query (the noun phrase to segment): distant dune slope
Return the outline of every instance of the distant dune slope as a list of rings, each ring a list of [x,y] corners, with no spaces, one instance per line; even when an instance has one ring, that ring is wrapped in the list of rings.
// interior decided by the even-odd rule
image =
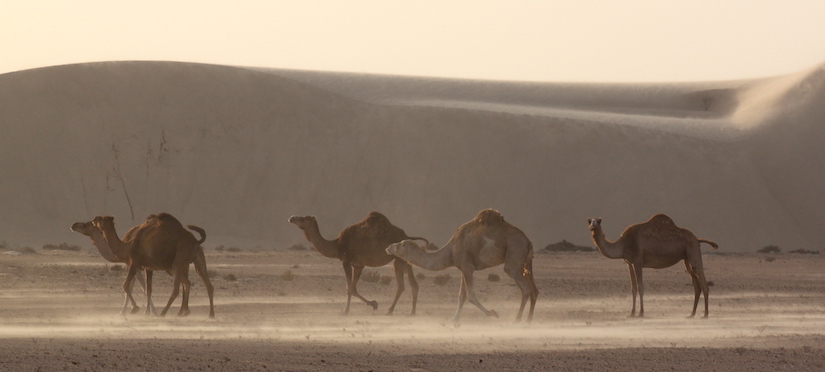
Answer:
[[[793,248],[824,249],[823,238],[812,229],[820,222],[825,199],[818,195],[825,173],[825,66],[790,76],[744,81],[679,84],[572,84],[495,82],[280,70],[165,62],[110,62],[49,67],[0,75],[0,241],[26,246],[63,241],[87,245],[86,239],[68,230],[70,223],[112,213],[121,232],[150,214],[165,211],[208,230],[207,246],[226,244],[280,248],[303,241],[302,234],[285,220],[292,214],[315,214],[328,238],[373,210],[379,210],[409,233],[442,242],[482,208],[495,208],[527,233],[538,247],[564,239],[588,245],[587,217],[603,217],[606,232],[612,240],[629,224],[643,221],[656,213],[667,213],[679,224],[719,243],[723,251],[754,250],[770,243]]]

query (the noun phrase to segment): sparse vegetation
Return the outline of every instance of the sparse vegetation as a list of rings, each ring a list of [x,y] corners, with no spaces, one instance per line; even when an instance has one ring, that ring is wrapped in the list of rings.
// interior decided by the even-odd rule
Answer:
[[[389,275],[382,275],[380,279],[380,283],[384,285],[389,285],[392,281],[393,277]]]
[[[242,250],[240,248],[236,247],[231,247],[227,248],[227,251],[230,252],[241,252]]]
[[[415,275],[416,279],[420,281],[426,279],[426,275],[420,272],[419,273]]]
[[[291,270],[287,270],[282,274],[280,276],[281,279],[287,281],[292,281],[295,277]]]
[[[759,253],[780,253],[782,249],[775,245],[768,245],[756,251]]]
[[[564,239],[560,242],[548,245],[543,249],[548,252],[590,252],[595,251],[595,248],[588,246],[582,246],[574,244]]]
[[[500,280],[500,276],[494,273],[490,273],[488,276],[488,281],[493,282],[499,282]]]
[[[434,278],[435,285],[436,284],[440,286],[443,286],[447,284],[451,278],[452,277],[448,274],[442,274],[444,275],[439,275]]]
[[[36,250],[34,248],[26,246],[27,247],[22,247],[20,250],[21,253],[26,254],[37,254]]]
[[[295,244],[289,247],[288,250],[293,251],[304,251],[308,249],[307,247],[302,244],[298,243],[299,244]]]
[[[122,265],[114,265],[109,268],[110,271],[124,271],[124,266]]]
[[[819,251],[817,250],[810,250],[802,249],[799,249],[795,250],[789,251],[789,253],[808,254],[819,254]]]
[[[58,245],[48,244],[47,244],[42,247],[43,250],[53,250],[74,251],[80,251],[81,249],[79,246],[75,245],[70,245],[66,243],[62,243]]]
[[[362,272],[361,279],[364,281],[371,283],[375,283],[379,282],[380,278],[380,274],[376,271],[370,270],[366,270]]]
[[[227,281],[236,281],[238,280],[236,276],[233,274],[225,274],[227,275],[223,275],[222,278]]]

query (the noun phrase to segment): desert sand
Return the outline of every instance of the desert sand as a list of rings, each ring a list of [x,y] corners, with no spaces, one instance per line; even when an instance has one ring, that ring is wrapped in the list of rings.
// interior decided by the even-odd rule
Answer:
[[[209,321],[205,290],[201,282],[194,278],[190,317],[155,317],[142,314],[117,315],[122,301],[120,285],[126,270],[102,260],[96,252],[84,248],[81,252],[41,251],[31,255],[5,251],[0,262],[0,370],[354,370],[434,371],[451,370],[745,370],[821,370],[824,366],[825,299],[821,289],[825,286],[820,255],[705,254],[707,275],[712,282],[710,319],[687,319],[693,299],[690,280],[682,267],[646,271],[646,318],[629,318],[630,294],[626,265],[617,260],[610,260],[597,253],[537,253],[534,264],[540,295],[533,323],[513,323],[520,293],[499,267],[475,273],[480,301],[500,314],[500,318],[486,317],[472,306],[466,308],[460,325],[450,324],[458,288],[458,270],[433,272],[417,269],[421,284],[418,315],[410,317],[411,298],[408,291],[402,297],[394,316],[384,316],[396,285],[362,281],[359,289],[367,298],[379,301],[378,311],[362,303],[354,303],[349,316],[342,316],[346,295],[340,264],[313,251],[207,251],[207,256],[216,290],[216,318]],[[155,274],[155,303],[164,303],[171,290],[171,277]],[[368,270],[383,278],[393,275],[390,266]],[[445,285],[436,284],[437,275],[451,276]],[[497,274],[502,280],[490,281],[489,274]]]
[[[825,64],[785,76],[721,82],[594,84],[437,79],[165,62],[118,61],[59,66],[0,74],[0,364],[0,370],[418,370],[698,370],[820,370],[824,367],[821,257],[785,253],[797,249],[822,250],[821,213],[825,206],[819,187],[825,180]],[[480,298],[502,318],[487,318],[466,306],[459,327],[447,322],[455,308],[458,275],[456,270],[424,274],[417,316],[407,317],[411,296],[405,292],[394,317],[383,316],[395,287],[380,282],[360,284],[361,293],[380,302],[378,311],[356,303],[349,317],[339,316],[346,298],[340,263],[310,250],[291,250],[297,243],[307,245],[301,232],[285,220],[291,215],[316,215],[327,238],[376,209],[409,234],[443,245],[456,229],[483,208],[495,208],[531,239],[536,250],[563,239],[590,246],[587,217],[601,217],[607,238],[615,240],[624,228],[660,212],[721,247],[705,257],[706,276],[710,282],[710,320],[686,319],[692,303],[691,283],[682,266],[646,273],[645,319],[627,318],[631,304],[627,266],[594,253],[537,254],[534,264],[540,294],[533,324],[512,324],[520,294],[499,268],[476,273]],[[71,223],[114,214],[120,231],[162,211],[207,230],[207,258],[216,286],[216,320],[206,319],[204,288],[195,277],[190,317],[118,316],[124,270],[102,260],[87,238],[68,230]],[[165,303],[171,280],[158,273],[154,302]],[[784,253],[772,257],[753,253],[766,245],[779,245]],[[81,251],[42,250],[45,244],[83,247]],[[435,284],[436,275],[451,274],[446,286]],[[382,267],[377,275],[390,276],[390,267]]]

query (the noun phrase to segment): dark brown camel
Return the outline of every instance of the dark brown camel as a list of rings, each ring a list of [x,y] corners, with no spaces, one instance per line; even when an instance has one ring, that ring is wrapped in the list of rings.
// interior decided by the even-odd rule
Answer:
[[[204,229],[190,225],[186,226],[202,235],[200,240],[196,240],[192,233],[186,230],[177,219],[166,213],[153,215],[136,228],[133,239],[125,241],[119,239],[114,226],[114,216],[96,217],[93,222],[103,233],[114,254],[124,258],[130,267],[123,288],[134,307],[136,303],[132,297],[130,283],[142,266],[146,271],[147,297],[151,297],[152,287],[152,270],[168,271],[174,274],[173,291],[167,304],[160,315],[164,316],[179,293],[180,287],[183,288],[182,304],[178,316],[185,316],[190,313],[188,302],[191,284],[188,277],[189,264],[194,263],[196,271],[204,282],[208,293],[210,306],[209,317],[214,318],[213,287],[208,277],[205,256],[200,245],[205,239]]]
[[[611,242],[606,239],[601,227],[601,218],[593,219],[588,219],[589,228],[592,233],[592,239],[601,253],[608,258],[616,259],[621,258],[628,264],[630,273],[633,304],[630,316],[636,316],[636,295],[639,294],[639,317],[644,317],[644,309],[643,298],[644,290],[642,268],[653,268],[658,269],[670,267],[683,260],[687,270],[692,280],[695,294],[692,313],[689,317],[695,316],[700,294],[704,294],[705,309],[703,319],[708,317],[708,288],[703,269],[700,243],[706,243],[717,249],[718,245],[711,241],[697,238],[695,234],[689,230],[677,227],[670,217],[663,214],[657,214],[645,223],[635,224],[626,228],[617,241]]]
[[[385,250],[387,246],[405,239],[417,239],[408,237],[403,230],[391,224],[389,220],[383,214],[373,211],[368,214],[364,220],[344,229],[335,240],[325,240],[320,233],[315,216],[291,216],[288,221],[294,224],[303,230],[308,241],[312,243],[316,250],[324,256],[341,260],[346,278],[348,295],[346,308],[343,313],[348,315],[352,296],[356,296],[374,309],[378,309],[378,303],[374,301],[369,301],[359,294],[357,290],[357,284],[365,266],[372,267],[380,267],[394,261],[394,266],[397,284],[397,289],[394,301],[386,315],[391,315],[404,289],[403,275],[406,274],[411,287],[413,300],[411,314],[415,315],[419,286],[414,276],[412,268],[407,262],[389,255]]]

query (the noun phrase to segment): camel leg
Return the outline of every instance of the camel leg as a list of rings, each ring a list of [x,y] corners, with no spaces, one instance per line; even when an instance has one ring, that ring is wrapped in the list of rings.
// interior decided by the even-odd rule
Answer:
[[[196,272],[200,277],[203,281],[206,287],[209,300],[209,318],[214,318],[214,314],[213,297],[214,288],[209,278],[207,268],[205,257],[202,248],[196,255],[194,262],[194,267]]]
[[[153,271],[151,270],[145,270],[146,284],[145,292],[147,299],[147,306],[145,311],[145,315],[152,315],[150,303],[151,302]]]
[[[405,291],[404,280],[404,275],[405,271],[404,264],[402,264],[403,260],[399,259],[394,259],[394,270],[396,278],[397,285],[397,289],[395,297],[393,302],[385,315],[392,315],[395,307],[401,295]]]
[[[693,318],[695,315],[699,300],[701,292],[701,288],[699,284],[698,278],[690,265],[686,259],[685,262],[686,270],[691,278],[694,289],[694,300],[693,305],[692,312],[688,318]]]
[[[532,321],[534,310],[538,295],[538,291],[533,274],[532,265],[532,258],[527,264],[525,268],[524,275],[525,279],[527,280],[531,287],[530,298],[531,303],[528,315],[527,321],[528,323]]]
[[[182,273],[180,275],[183,294],[182,292],[182,303],[179,311],[178,316],[186,316],[190,314],[190,310],[188,305],[189,301],[189,297],[191,289],[191,282],[188,277],[189,264],[187,263],[178,270],[176,270]]]
[[[636,301],[638,289],[637,284],[637,280],[636,273],[634,269],[634,265],[628,264],[630,274],[631,286],[632,297],[633,303],[631,312],[629,317],[636,317]]]
[[[374,309],[372,310],[377,310],[378,306],[377,301],[370,301],[368,300],[358,293],[357,284],[364,269],[364,266],[353,266],[352,275],[352,280],[351,291],[350,295],[354,296],[361,300]]]
[[[344,262],[343,267],[345,274],[347,289],[347,301],[345,309],[343,313],[344,315],[348,315],[349,313],[352,295],[351,293],[352,279],[353,274],[352,273],[352,266],[348,263]]]
[[[416,311],[417,300],[419,291],[419,285],[413,271],[412,265],[406,263],[406,261],[400,260],[406,264],[405,269],[412,292],[412,309],[410,315],[415,315]]]
[[[634,264],[633,266],[638,289],[639,299],[639,310],[638,317],[644,317],[644,304],[643,299],[644,293],[643,276],[642,269],[643,269],[641,264]],[[634,304],[635,306],[635,299]]]
[[[181,284],[181,276],[179,272],[176,272],[174,278],[173,286],[173,290],[171,295],[165,307],[160,314],[161,317],[164,317],[171,306],[171,305],[176,298],[178,296]]]
[[[705,309],[703,318],[708,318],[709,308],[708,299],[709,287],[705,278],[703,268],[701,261],[690,265],[692,271],[695,275],[698,282],[699,287],[704,295],[704,301]],[[696,295],[698,300],[698,293],[697,295]]]
[[[132,290],[134,278],[137,272],[137,265],[129,265],[129,269],[125,280],[122,287],[126,295],[126,303],[124,303],[124,306],[120,313],[121,315],[125,314],[125,311],[128,304],[131,303],[132,307],[131,313],[133,314],[139,311],[137,304],[132,295]]]
[[[151,311],[152,314],[157,315],[157,312],[156,309],[152,301],[151,296],[147,295],[146,281],[145,282],[144,275],[136,275],[136,277],[141,287],[143,289],[145,295],[147,295],[147,311]]]
[[[473,271],[469,270],[467,273],[463,273],[464,280],[466,284],[466,288],[468,301],[472,304],[476,305],[486,316],[493,316],[498,318],[498,314],[493,310],[487,310],[480,302],[477,298],[474,292],[473,283]]]
[[[463,275],[462,275],[459,292],[457,309],[455,314],[451,321],[454,323],[459,323],[460,316],[464,303],[467,298],[467,287]]]
[[[524,267],[516,267],[505,265],[504,269],[506,274],[513,279],[515,283],[522,293],[522,296],[519,309],[515,321],[520,322],[528,299],[531,295],[532,289],[530,285],[524,277],[525,272]]]
[[[125,315],[126,313],[126,309],[128,308],[129,304],[129,296],[127,295],[125,291],[124,292],[124,303],[120,312],[119,315]],[[134,287],[134,280],[129,284],[130,286],[130,291],[132,291]],[[137,275],[137,278],[141,278],[141,276]],[[144,286],[144,293],[145,291],[145,284]],[[145,283],[142,280],[141,283]]]

